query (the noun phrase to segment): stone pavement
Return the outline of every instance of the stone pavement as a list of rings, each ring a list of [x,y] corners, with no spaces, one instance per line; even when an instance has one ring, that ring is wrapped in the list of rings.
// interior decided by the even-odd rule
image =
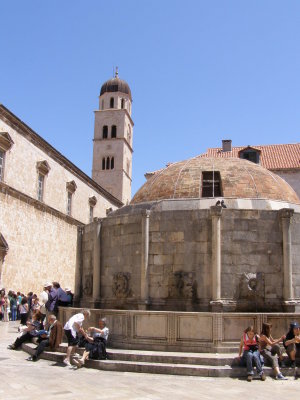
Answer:
[[[241,400],[241,398],[262,399],[270,399],[274,400],[299,396],[300,381],[290,377],[288,381],[281,382],[268,378],[264,383],[258,380],[250,383],[243,380],[228,378],[209,378],[146,374],[111,372],[88,369],[72,370],[67,367],[43,360],[33,363],[26,361],[28,355],[22,351],[15,351],[7,350],[7,345],[14,341],[17,334],[17,324],[0,322],[0,354],[1,370],[0,399],[11,400],[18,400],[37,399],[48,400],[52,399],[93,400],[99,399],[104,400],[116,399],[121,400],[159,400],[163,399],[182,400],[199,399],[203,400],[212,399],[216,400],[223,399]]]

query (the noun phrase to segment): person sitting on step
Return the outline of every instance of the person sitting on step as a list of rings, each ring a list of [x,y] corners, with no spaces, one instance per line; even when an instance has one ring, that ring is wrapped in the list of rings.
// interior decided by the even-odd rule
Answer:
[[[27,361],[37,361],[40,355],[45,349],[46,347],[50,347],[50,351],[55,351],[59,346],[62,342],[63,334],[63,329],[62,325],[56,318],[55,314],[50,314],[48,317],[48,331],[44,334],[39,337],[38,341],[38,345],[33,355],[27,358]]]
[[[14,343],[8,346],[8,349],[15,350],[19,348],[23,343],[32,341],[33,338],[39,336],[39,334],[44,332],[42,322],[42,315],[39,311],[35,311],[32,316],[32,320],[26,323],[27,327],[23,330],[22,335],[17,338]]]
[[[296,322],[294,322],[290,324],[290,329],[285,338],[283,342],[285,348],[287,353],[290,360],[290,366],[293,368],[297,367],[296,366],[296,359],[300,357],[300,325]]]
[[[106,346],[107,341],[109,333],[109,329],[106,325],[106,318],[99,319],[99,328],[93,327],[88,328],[88,333],[85,333],[86,343],[84,352],[82,358],[78,360],[74,360],[75,366],[76,364],[78,368],[84,365],[87,359],[99,360],[103,359],[107,359]]]
[[[282,360],[282,351],[279,344],[281,341],[285,339],[284,335],[278,339],[275,340],[271,335],[272,325],[267,323],[262,323],[262,331],[260,337],[260,350],[263,357],[266,360],[270,363],[272,367],[275,372],[275,379],[282,380],[288,380],[281,373],[279,368],[279,364]]]
[[[240,362],[241,366],[247,366],[247,381],[251,382],[254,374],[253,365],[254,364],[259,375],[263,382],[266,378],[262,366],[260,357],[259,346],[259,338],[256,334],[254,330],[253,326],[248,326],[245,330],[241,339],[239,350],[239,354]]]

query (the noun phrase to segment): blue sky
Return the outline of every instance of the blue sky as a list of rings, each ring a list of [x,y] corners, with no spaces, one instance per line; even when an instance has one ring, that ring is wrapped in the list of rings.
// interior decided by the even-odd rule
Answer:
[[[0,101],[86,173],[91,175],[93,130],[94,118],[93,112],[97,107],[101,84],[112,76],[113,67],[119,65],[119,76],[130,84],[133,97],[134,143],[133,174],[133,193],[144,183],[144,172],[162,168],[167,162],[182,160],[204,152],[208,147],[218,147],[223,139],[232,139],[234,145],[300,142],[300,1],[253,0],[249,1],[211,0],[123,0],[104,1],[98,0],[36,0],[2,1],[0,2],[1,32]]]

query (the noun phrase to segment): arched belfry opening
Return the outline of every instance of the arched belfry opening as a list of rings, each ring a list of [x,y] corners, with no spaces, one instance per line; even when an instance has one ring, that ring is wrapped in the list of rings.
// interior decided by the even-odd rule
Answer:
[[[132,145],[133,129],[134,124],[131,115],[131,109],[132,97],[130,87],[126,81],[120,79],[117,67],[114,77],[106,81],[101,87],[99,101],[99,110],[95,110],[95,124],[93,161],[92,178],[99,184],[124,204],[130,203],[131,197],[132,152],[133,153]]]

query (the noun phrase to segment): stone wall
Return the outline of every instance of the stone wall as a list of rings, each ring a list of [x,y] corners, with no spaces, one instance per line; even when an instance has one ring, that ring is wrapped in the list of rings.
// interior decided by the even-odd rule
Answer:
[[[26,294],[30,291],[40,294],[42,290],[42,285],[47,281],[59,281],[63,287],[69,287],[74,288],[77,233],[77,225],[54,212],[52,213],[39,206],[37,202],[33,203],[0,191],[0,210],[1,232],[7,242],[9,249],[2,266],[0,286],[7,289],[20,290]]]
[[[178,312],[119,310],[91,309],[91,320],[85,321],[84,327],[95,326],[100,318],[106,317],[110,331],[108,347],[131,349],[196,352],[238,352],[238,346],[243,332],[248,326],[253,325],[257,332],[261,332],[263,321],[273,324],[272,333],[273,337],[280,337],[288,332],[290,323],[294,321],[300,321],[300,314],[260,313],[210,313]],[[80,309],[68,308],[60,308],[60,320],[65,322],[74,314]]]
[[[157,310],[210,311],[212,305],[211,300],[218,300],[226,311],[283,311],[283,300],[299,299],[300,285],[300,248],[299,243],[300,215],[289,210],[287,214],[290,221],[292,276],[293,293],[283,292],[288,273],[284,270],[283,247],[283,224],[281,211],[223,209],[220,215],[220,296],[215,298],[216,279],[213,255],[215,239],[212,229],[212,217],[211,210],[159,210],[154,207],[148,212],[149,224],[148,236],[144,233],[145,219],[145,211],[142,207],[130,206],[115,212],[101,222],[100,249],[100,261],[98,266],[85,266],[94,257],[85,255],[86,248],[92,249],[88,231],[84,235],[84,248],[83,275],[100,271],[99,283],[101,295],[97,300],[98,307],[107,308],[132,309],[145,308]],[[85,297],[81,294],[83,304],[87,304]],[[84,229],[96,229],[90,226]]]

